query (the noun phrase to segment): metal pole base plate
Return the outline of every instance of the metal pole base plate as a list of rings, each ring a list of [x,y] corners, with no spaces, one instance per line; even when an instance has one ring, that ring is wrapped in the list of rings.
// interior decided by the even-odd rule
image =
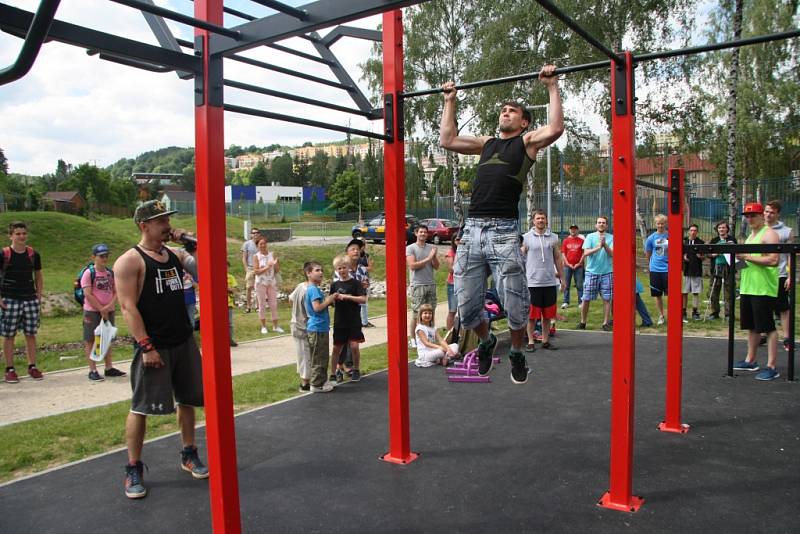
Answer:
[[[669,426],[666,422],[662,422],[658,425],[658,429],[663,432],[678,433],[684,434],[689,432],[690,426],[687,424],[680,424],[676,427]]]
[[[379,459],[386,462],[395,464],[406,465],[412,462],[418,458],[419,454],[414,452],[410,452],[408,456],[404,458],[392,456],[389,452],[379,457]]]
[[[598,506],[618,511],[634,513],[637,512],[644,502],[643,498],[639,496],[631,496],[629,503],[620,503],[612,502],[610,492],[606,492],[597,504]]]

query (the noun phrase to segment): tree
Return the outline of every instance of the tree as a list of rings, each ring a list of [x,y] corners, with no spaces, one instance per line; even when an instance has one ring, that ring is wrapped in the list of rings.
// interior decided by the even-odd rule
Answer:
[[[325,187],[327,186],[329,181],[328,178],[328,155],[321,151],[317,151],[311,159],[308,171],[308,178],[312,186]]]
[[[287,153],[284,154],[272,160],[270,167],[272,177],[272,181],[277,181],[280,185],[289,186],[297,185],[297,178],[294,172],[292,157]]]
[[[269,185],[270,180],[269,173],[266,166],[263,162],[258,162],[249,173],[249,184],[255,186],[264,186]]]
[[[299,156],[295,156],[293,163],[294,172],[297,184],[297,185],[304,186],[308,185],[309,177],[309,168],[308,161],[304,158],[300,158]]]
[[[62,185],[64,191],[77,190],[81,196],[87,203],[87,212],[92,210],[93,206],[97,203],[111,203],[113,200],[111,192],[111,177],[108,171],[86,163],[78,166],[74,171],[70,173],[69,177]]]
[[[341,212],[354,212],[358,210],[359,188],[359,176],[357,172],[353,170],[346,170],[338,174],[332,185],[328,188],[328,197],[331,201],[331,207]]]
[[[0,176],[3,176],[8,175],[9,168],[8,166],[8,162],[4,153],[2,147],[0,147]]]

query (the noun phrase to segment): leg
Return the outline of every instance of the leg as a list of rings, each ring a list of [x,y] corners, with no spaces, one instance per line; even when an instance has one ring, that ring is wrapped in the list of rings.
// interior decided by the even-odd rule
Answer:
[[[551,318],[546,318],[542,317],[542,343],[549,343],[549,335],[551,322]]]
[[[564,267],[565,287],[563,293],[563,305],[569,305],[570,301],[570,297],[571,281],[575,276],[575,272],[572,268],[568,267]]]
[[[642,326],[651,326],[653,323],[648,310],[646,306],[639,293],[637,293],[635,302],[636,304],[636,309],[639,314],[642,321]]]
[[[525,327],[513,330],[510,330],[511,344],[512,351],[521,352],[523,351],[526,331]]]
[[[92,360],[90,356],[93,351],[94,343],[92,342],[84,341],[86,357],[90,368],[90,372],[96,372],[97,370],[96,361]],[[110,368],[108,364],[106,364],[106,368]]]
[[[14,367],[14,363],[13,359],[14,355],[14,346],[15,336],[10,337],[4,337],[4,341],[3,345],[5,358],[7,367]]]
[[[758,347],[760,343],[760,333],[755,330],[748,330],[748,348],[747,355],[745,359],[748,363],[753,363],[756,359]]]
[[[184,448],[194,446],[195,436],[195,409],[193,406],[183,405],[178,405],[177,410],[177,420],[180,430],[182,445]]]
[[[584,267],[577,267],[574,271],[573,275],[575,280],[575,285],[577,290],[578,300],[580,303],[582,300],[583,292],[585,275],[585,271]]]
[[[767,366],[775,370],[777,363],[777,354],[778,338],[778,334],[777,330],[773,330],[767,334],[767,339],[768,361]]]
[[[412,341],[415,339],[415,331],[417,324],[417,313],[414,311],[412,311],[409,321],[409,336]]]
[[[664,312],[663,297],[664,296],[660,295],[655,297],[656,301],[656,305],[659,315],[659,317],[663,319],[664,317]]]
[[[29,365],[35,365],[36,361],[36,335],[25,335],[26,348],[26,352],[27,358]]]
[[[611,308],[611,300],[603,300],[603,324],[607,325],[608,324],[609,324]]]
[[[271,317],[273,325],[273,329],[278,327],[278,316],[277,293],[277,288],[274,284],[266,287],[267,293],[268,304],[271,312]]]
[[[107,370],[113,368],[113,364],[112,357],[113,348],[111,345],[108,349],[104,359],[104,366],[105,370]]]
[[[581,316],[580,322],[585,325],[587,321],[588,312],[590,300],[585,300],[581,302],[580,312],[580,316]]]
[[[331,373],[333,373],[341,367],[339,363],[339,357],[341,353],[344,346],[343,344],[338,344],[334,342],[333,350],[331,352],[329,364],[329,368]]]
[[[360,305],[360,309],[361,321],[362,326],[367,326],[368,322],[369,322],[368,317],[368,305],[365,301],[365,303]]]
[[[129,412],[126,422],[126,441],[128,452],[128,456],[129,464],[133,465],[141,459],[141,455],[146,429],[146,415]]]
[[[535,337],[534,339],[535,320],[531,319],[529,319],[526,327],[526,331],[529,345],[533,345]]]
[[[256,284],[255,291],[256,289],[256,294],[259,319],[263,328],[266,328],[266,308],[267,302],[266,286],[260,284]]]
[[[360,370],[360,347],[358,341],[350,341],[350,347],[353,363],[353,369]]]

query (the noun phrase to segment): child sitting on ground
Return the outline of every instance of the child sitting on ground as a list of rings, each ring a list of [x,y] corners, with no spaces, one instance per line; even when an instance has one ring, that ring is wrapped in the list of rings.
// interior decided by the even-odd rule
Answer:
[[[305,307],[305,298],[308,286],[308,281],[298,284],[288,298],[292,305],[292,309],[290,326],[291,334],[296,346],[297,368],[301,383],[299,387],[299,392],[305,392],[310,391],[311,368],[310,363],[310,349],[308,341],[307,326],[308,314]],[[304,275],[310,273],[312,262],[306,262],[303,267]],[[327,358],[327,349],[325,355]]]
[[[428,367],[439,364],[446,366],[449,360],[458,356],[458,344],[454,343],[449,345],[444,341],[436,330],[433,323],[434,313],[433,307],[429,304],[422,304],[419,309],[419,316],[420,320],[415,329],[415,336],[416,340],[418,357],[415,362],[416,367]]]
[[[335,372],[330,379],[340,383],[344,381],[343,367],[339,363],[339,356],[345,344],[349,345],[353,363],[353,367],[351,371],[351,381],[356,382],[360,381],[360,353],[359,344],[364,342],[360,312],[360,305],[366,302],[365,290],[361,283],[350,275],[350,258],[345,254],[340,254],[334,259],[333,264],[339,279],[333,282],[330,289],[331,295],[337,295],[335,303],[333,337],[334,345],[330,361],[330,369]]]

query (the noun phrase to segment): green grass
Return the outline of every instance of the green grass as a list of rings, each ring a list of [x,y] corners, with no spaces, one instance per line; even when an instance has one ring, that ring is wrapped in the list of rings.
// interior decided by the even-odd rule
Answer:
[[[126,401],[99,407],[8,425],[0,433],[0,481],[5,481],[105,452],[124,446],[124,422],[131,404]],[[234,411],[238,412],[262,406],[298,395],[298,380],[294,364],[233,377]],[[378,345],[362,349],[361,373],[370,373],[387,367],[386,345]],[[147,438],[153,438],[178,431],[174,417],[153,417],[148,418]],[[204,421],[204,412],[198,410],[198,421]]]

